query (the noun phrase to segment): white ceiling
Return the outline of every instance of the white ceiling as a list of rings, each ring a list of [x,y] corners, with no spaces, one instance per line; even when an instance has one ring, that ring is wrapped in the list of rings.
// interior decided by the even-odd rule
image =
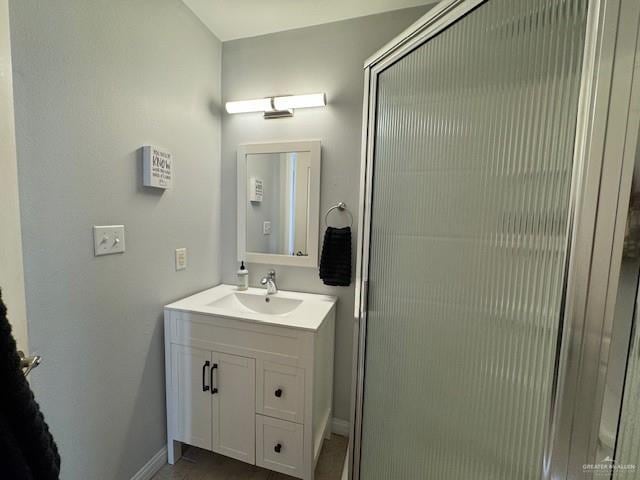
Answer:
[[[438,0],[182,0],[220,40],[225,41],[326,23],[394,10],[433,3]]]

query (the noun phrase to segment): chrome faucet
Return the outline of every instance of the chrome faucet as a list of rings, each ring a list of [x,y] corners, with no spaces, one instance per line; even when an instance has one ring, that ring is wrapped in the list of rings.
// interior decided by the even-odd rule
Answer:
[[[262,286],[266,286],[267,291],[267,295],[276,294],[278,291],[276,281],[276,274],[275,270],[270,270],[265,277],[262,278],[260,282]]]

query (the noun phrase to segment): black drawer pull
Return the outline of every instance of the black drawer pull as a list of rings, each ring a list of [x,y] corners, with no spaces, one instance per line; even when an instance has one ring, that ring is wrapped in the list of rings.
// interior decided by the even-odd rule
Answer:
[[[211,394],[213,395],[218,393],[218,391],[217,384],[218,386],[217,376],[218,364],[214,362],[211,368],[210,378],[211,390]],[[215,384],[216,386],[214,388],[214,370],[216,374],[216,380]]]
[[[279,442],[274,448],[274,450],[276,453],[280,453],[282,448],[282,446]]]
[[[276,397],[280,398],[281,397],[283,392],[281,388],[278,388],[274,393]]]
[[[209,386],[205,384],[206,372],[206,368],[209,367],[210,363],[209,361],[205,361],[202,368],[202,388],[203,392],[205,392],[209,390]]]

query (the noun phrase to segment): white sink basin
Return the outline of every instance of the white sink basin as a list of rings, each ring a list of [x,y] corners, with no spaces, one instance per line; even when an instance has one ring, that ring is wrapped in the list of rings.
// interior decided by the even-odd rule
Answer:
[[[250,312],[271,315],[288,315],[302,304],[303,300],[276,296],[277,294],[273,295],[246,293],[239,293],[232,293],[210,303],[209,306],[216,308],[220,308],[243,312]]]
[[[303,293],[279,290],[278,293],[266,296],[266,289],[252,288],[240,292],[237,287],[223,284],[175,302],[164,307],[169,310],[187,312],[218,317],[238,319],[256,323],[262,323],[306,330],[317,331],[335,306],[337,301],[335,297],[323,295]]]

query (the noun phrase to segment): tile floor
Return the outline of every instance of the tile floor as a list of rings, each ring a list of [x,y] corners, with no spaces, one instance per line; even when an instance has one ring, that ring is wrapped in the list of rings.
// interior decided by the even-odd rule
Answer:
[[[188,447],[179,461],[174,465],[166,465],[154,476],[152,480],[293,480],[293,477],[270,471],[195,447]],[[341,436],[333,435],[329,441],[325,441],[316,469],[316,480],[340,480],[347,448],[348,439]]]

